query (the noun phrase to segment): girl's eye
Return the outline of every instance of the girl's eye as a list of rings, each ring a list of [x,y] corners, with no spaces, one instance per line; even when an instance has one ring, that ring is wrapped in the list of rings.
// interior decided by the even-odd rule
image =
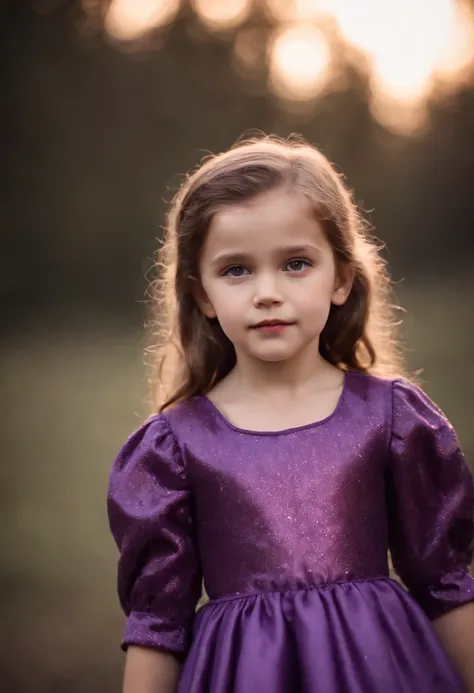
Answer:
[[[223,274],[225,276],[236,277],[240,277],[244,275],[244,274],[248,272],[245,267],[241,266],[233,266],[226,269]]]
[[[298,273],[304,271],[310,264],[308,261],[300,259],[296,259],[288,262],[285,267],[286,267],[287,271],[294,272]]]

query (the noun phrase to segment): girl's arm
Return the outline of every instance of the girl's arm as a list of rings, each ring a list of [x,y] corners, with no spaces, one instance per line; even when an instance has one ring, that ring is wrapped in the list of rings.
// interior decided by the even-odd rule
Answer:
[[[405,381],[396,381],[393,388],[393,415],[387,490],[391,555],[396,572],[432,622],[448,655],[464,680],[468,693],[474,693],[474,577],[470,572],[474,534],[474,488],[473,479],[452,426],[423,392]]]
[[[191,491],[186,468],[168,421],[163,414],[153,417],[133,434],[121,449],[111,470],[108,499],[110,528],[120,550],[118,565],[118,592],[121,606],[127,617],[121,648],[127,651],[125,669],[124,693],[176,693],[180,662],[185,658],[190,646],[196,605],[201,595],[202,581],[192,508]]]
[[[474,601],[463,605],[441,616],[433,622],[433,624],[444,647],[458,671],[463,681],[468,693],[474,693]]]
[[[130,646],[127,651],[125,668],[123,693],[176,693],[178,683],[180,667],[178,660],[172,655],[155,649],[142,647]]]

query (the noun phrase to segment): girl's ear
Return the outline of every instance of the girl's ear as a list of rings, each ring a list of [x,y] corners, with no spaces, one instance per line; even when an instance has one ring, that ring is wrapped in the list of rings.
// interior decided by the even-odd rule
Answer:
[[[355,268],[346,264],[338,269],[337,273],[331,302],[335,305],[343,305],[346,301],[350,294],[355,276]]]

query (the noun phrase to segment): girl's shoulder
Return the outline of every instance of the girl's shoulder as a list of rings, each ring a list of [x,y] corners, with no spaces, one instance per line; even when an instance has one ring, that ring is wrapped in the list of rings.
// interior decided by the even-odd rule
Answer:
[[[203,394],[199,394],[184,400],[180,401],[156,416],[163,421],[172,429],[181,426],[183,423],[202,419],[206,414],[207,409],[206,402],[206,396]]]
[[[358,391],[361,395],[372,393],[376,395],[383,395],[396,398],[401,397],[412,398],[424,400],[430,399],[420,385],[406,377],[402,376],[391,377],[379,375],[372,373],[362,373],[354,371],[349,371],[348,376],[353,390]]]
[[[178,445],[184,444],[186,446],[197,438],[202,439],[205,435],[206,431],[214,428],[213,424],[215,416],[213,407],[205,394],[199,394],[177,403],[156,416],[152,420],[154,426],[162,427],[166,427]]]
[[[192,421],[196,421],[199,426],[200,410],[200,398],[196,397],[177,404],[168,410],[150,415],[146,420],[142,421],[128,437],[122,447],[120,453],[127,456],[136,449],[141,453],[147,448],[172,447],[179,443],[180,434],[185,427],[189,428]]]
[[[408,421],[422,421],[428,426],[437,428],[446,426],[451,427],[450,423],[443,411],[431,398],[420,385],[404,377],[385,377],[372,374],[366,374],[351,372],[349,389],[353,395],[366,404],[370,404],[374,407],[382,407],[387,413],[395,425],[400,418],[404,418]]]

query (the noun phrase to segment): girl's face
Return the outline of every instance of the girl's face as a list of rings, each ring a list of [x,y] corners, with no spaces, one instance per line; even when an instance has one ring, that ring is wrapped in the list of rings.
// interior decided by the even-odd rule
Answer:
[[[224,207],[214,216],[201,254],[200,269],[202,292],[198,299],[202,311],[208,318],[217,318],[224,332],[235,347],[237,358],[244,356],[263,361],[283,361],[294,358],[311,346],[318,348],[320,335],[327,321],[331,304],[342,304],[348,297],[352,281],[338,276],[332,250],[320,224],[312,217],[310,205],[304,198],[282,190],[273,190],[243,204]]]

